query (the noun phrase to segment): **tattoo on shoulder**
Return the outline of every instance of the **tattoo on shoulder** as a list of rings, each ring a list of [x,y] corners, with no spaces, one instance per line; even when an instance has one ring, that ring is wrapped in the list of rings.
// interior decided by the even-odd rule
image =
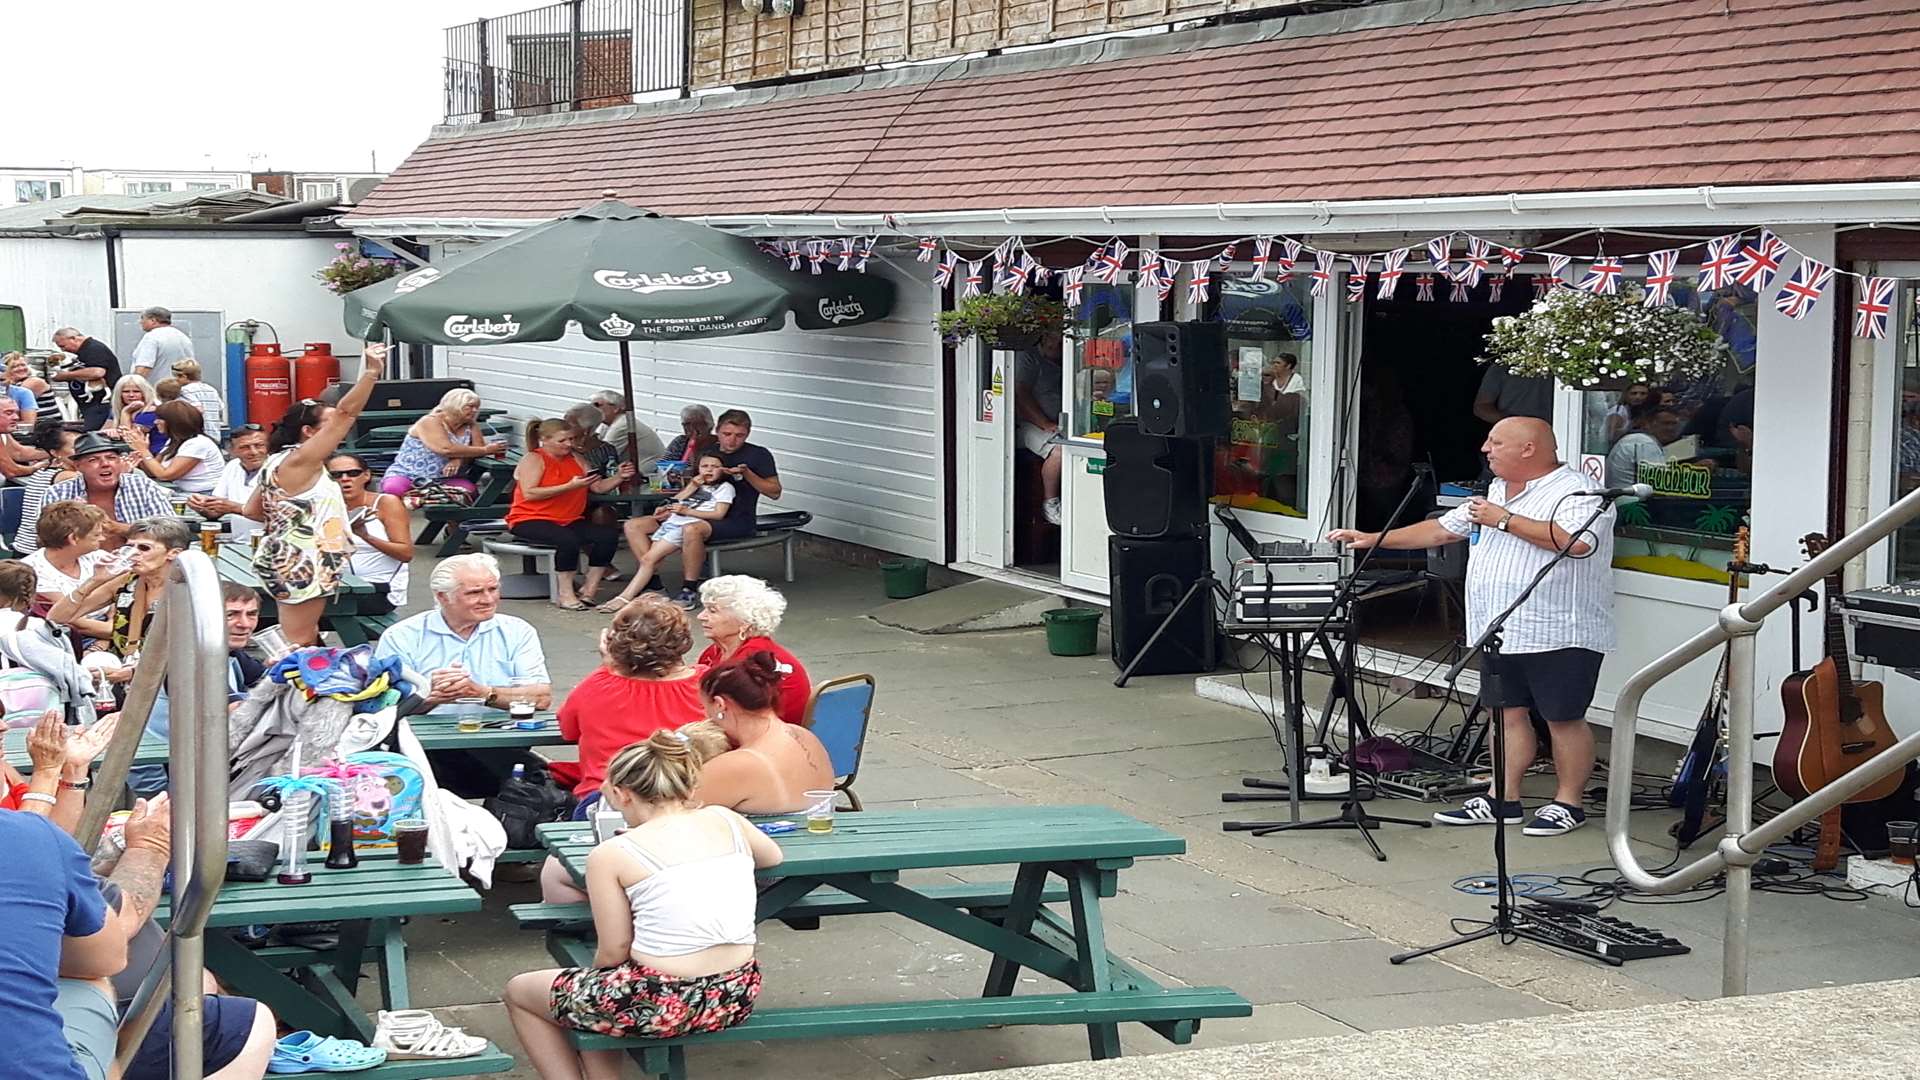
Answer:
[[[152,854],[143,852],[128,852],[121,859],[110,880],[121,888],[125,904],[132,905],[131,910],[139,918],[143,920],[151,916],[157,904],[166,869],[166,861]]]

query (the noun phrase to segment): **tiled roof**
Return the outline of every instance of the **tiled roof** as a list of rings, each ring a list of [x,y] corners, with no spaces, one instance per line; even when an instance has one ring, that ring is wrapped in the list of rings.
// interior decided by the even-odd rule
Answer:
[[[759,104],[674,111],[434,137],[420,147],[348,217],[544,218],[574,209],[613,189],[624,200],[670,214],[912,211],[1374,198],[1710,185],[1826,183],[1920,179],[1920,4],[1899,0],[1588,0],[1428,23],[1275,40],[839,94],[813,94]]]

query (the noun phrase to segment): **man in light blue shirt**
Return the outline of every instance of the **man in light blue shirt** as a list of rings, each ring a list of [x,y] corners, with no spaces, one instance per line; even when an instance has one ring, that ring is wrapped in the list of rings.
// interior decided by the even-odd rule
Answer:
[[[427,675],[431,684],[425,698],[432,711],[447,711],[446,706],[459,702],[504,709],[516,701],[530,701],[539,710],[549,709],[552,701],[550,679],[537,631],[523,619],[498,613],[500,573],[497,560],[491,554],[462,554],[439,562],[429,582],[437,607],[397,622],[380,636],[374,658],[395,657],[413,670]]]

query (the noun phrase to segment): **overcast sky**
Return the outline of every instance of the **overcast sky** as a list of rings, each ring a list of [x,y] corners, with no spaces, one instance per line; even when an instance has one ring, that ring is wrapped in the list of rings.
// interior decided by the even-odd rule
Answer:
[[[0,97],[0,165],[242,170],[365,171],[373,154],[381,170],[390,172],[442,117],[441,64],[446,26],[542,5],[538,0],[337,0],[305,5],[207,0],[158,5],[150,0],[57,0],[51,3],[6,2],[0,59],[10,78]]]

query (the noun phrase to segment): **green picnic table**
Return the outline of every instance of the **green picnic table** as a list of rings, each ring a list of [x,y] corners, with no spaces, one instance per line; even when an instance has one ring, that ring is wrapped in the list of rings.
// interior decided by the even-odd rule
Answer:
[[[1116,893],[1118,873],[1140,857],[1181,854],[1183,838],[1104,806],[1044,806],[859,812],[837,816],[831,834],[790,833],[776,837],[785,855],[782,864],[762,871],[758,916],[810,928],[823,916],[895,913],[993,956],[980,998],[759,1009],[741,1026],[717,1033],[654,1042],[576,1033],[574,1040],[582,1049],[624,1049],[652,1076],[685,1077],[684,1047],[714,1042],[830,1037],[1027,1024],[1086,1025],[1093,1058],[1119,1057],[1118,1023],[1141,1022],[1176,1044],[1190,1042],[1202,1019],[1251,1015],[1251,1004],[1228,988],[1166,987],[1107,948],[1100,900]],[[522,924],[549,927],[548,948],[563,964],[589,963],[593,948],[585,905],[516,906]],[[541,825],[540,838],[581,883],[593,836],[585,822]],[[1012,885],[937,885],[901,880],[904,872],[1016,866]],[[1013,995],[1023,967],[1065,985],[1066,993]],[[769,971],[768,981],[808,977],[803,971]],[[1046,905],[1065,902],[1065,916]]]
[[[385,598],[379,586],[351,574],[343,574],[339,591],[330,599],[323,617],[323,626],[337,634],[343,645],[349,647],[370,642],[395,620],[393,614],[385,609]],[[277,608],[252,567],[253,552],[250,545],[239,543],[221,543],[215,563],[221,579],[252,587],[260,597],[263,622],[277,618]]]
[[[472,522],[503,519],[510,507],[514,483],[513,473],[522,458],[518,453],[508,457],[480,459],[475,463],[481,474],[475,499],[469,506],[428,506],[422,512],[426,522],[415,540],[417,545],[429,545],[445,530],[445,536],[435,555],[443,559],[458,553],[465,541],[467,529]],[[626,507],[629,517],[669,501],[673,493],[648,491],[589,494],[590,505],[610,505]]]
[[[401,866],[390,852],[363,852],[358,867],[329,870],[316,852],[307,862],[313,880],[301,886],[285,886],[274,882],[224,882],[212,908],[205,938],[207,967],[231,993],[264,1002],[285,1026],[368,1042],[373,1038],[375,1023],[356,1000],[364,964],[373,962],[383,1009],[410,1008],[406,950],[401,921],[410,916],[456,914],[481,910],[481,898],[475,890],[434,862]],[[501,1072],[514,1068],[513,1059],[491,1044],[481,1056],[440,1061],[397,1061],[354,1075],[381,1080],[402,1080]],[[250,950],[219,929],[307,922],[339,922],[338,944],[328,949],[289,945]],[[170,899],[163,896],[155,917],[164,923],[170,915]]]
[[[355,449],[369,445],[364,441],[377,430],[390,427],[399,427],[401,436],[391,444],[396,447],[403,440],[407,429],[430,412],[432,408],[411,408],[407,409],[364,409],[356,420],[354,428],[343,440],[342,445],[344,449]],[[483,407],[478,411],[477,418],[482,421],[506,414],[506,410],[496,407]]]

